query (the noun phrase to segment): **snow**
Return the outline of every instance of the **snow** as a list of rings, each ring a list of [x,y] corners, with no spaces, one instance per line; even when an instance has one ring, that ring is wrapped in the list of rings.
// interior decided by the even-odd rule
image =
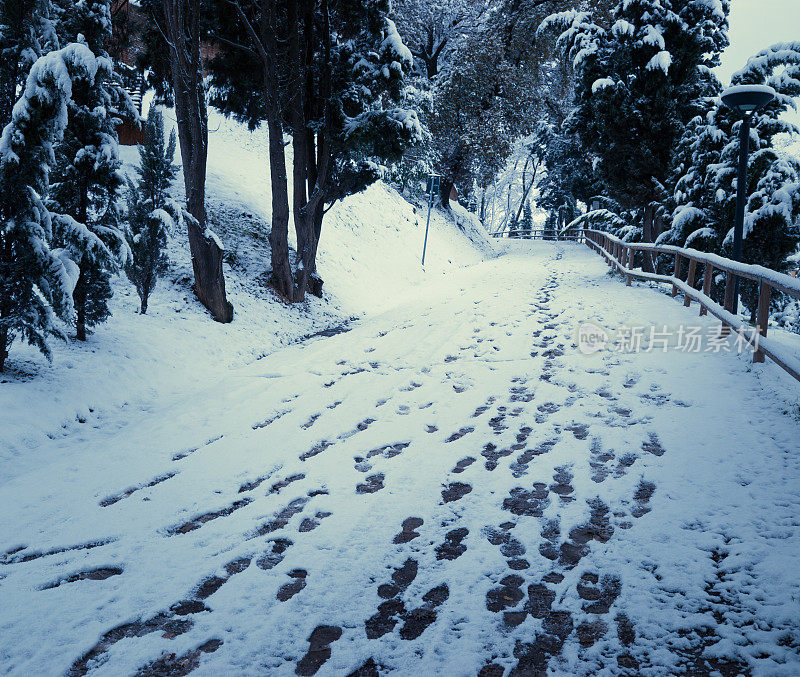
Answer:
[[[612,27],[612,33],[617,36],[624,35],[633,36],[635,33],[635,26],[626,20],[620,19],[615,22]]]
[[[384,30],[385,36],[381,44],[381,52],[390,54],[397,57],[402,64],[409,68],[413,68],[413,56],[410,50],[403,42],[402,38],[397,30],[394,22],[390,19],[386,19],[386,26]],[[396,61],[398,69],[402,70],[401,64]]]
[[[682,231],[688,223],[695,221],[701,221],[705,220],[705,215],[702,210],[689,205],[677,208],[672,223],[672,227],[678,231]]]
[[[215,244],[221,251],[225,251],[225,247],[223,243],[214,231],[207,227],[206,227],[204,231],[203,236],[208,239],[212,240]]]
[[[686,247],[690,247],[693,241],[697,239],[703,239],[712,240],[716,237],[716,233],[712,228],[708,227],[703,227],[694,231],[686,238],[685,245]]]
[[[594,93],[605,88],[614,87],[615,83],[613,79],[609,78],[598,78],[592,85],[592,92]]]
[[[765,85],[738,85],[729,87],[722,92],[720,98],[741,93],[760,93],[772,95],[774,98],[777,94],[773,87]]]
[[[717,17],[722,18],[726,18],[726,14],[725,14],[721,0],[694,0],[695,4],[709,8]]]
[[[323,225],[318,265],[326,297],[287,307],[266,285],[270,210],[266,129],[248,130],[211,110],[208,180],[208,235],[224,243],[227,292],[236,312],[233,324],[215,324],[193,297],[186,232],[177,228],[168,243],[172,268],[151,297],[149,315],[137,315],[137,294],[123,278],[115,279],[114,316],[83,344],[56,345],[52,367],[32,349],[14,344],[0,390],[0,664],[7,674],[160,674],[187,669],[197,675],[348,675],[371,661],[396,675],[477,674],[490,663],[503,672],[583,675],[632,673],[797,675],[798,580],[793,567],[798,549],[800,389],[775,363],[752,365],[749,354],[654,349],[656,332],[694,325],[707,336],[718,335],[719,321],[696,315],[646,283],[627,288],[587,246],[565,242],[509,240],[491,244],[473,215],[457,205],[451,214],[432,212],[425,268],[419,265],[427,210],[381,182],[333,207]],[[584,355],[581,333],[587,327],[609,338],[639,326],[651,337],[641,352],[616,351],[611,341]],[[768,338],[770,350],[795,364],[798,342],[785,331]],[[737,270],[767,277],[800,294],[800,281],[759,267],[735,264]],[[120,153],[129,174],[138,158],[130,147]],[[715,255],[691,252],[703,260],[720,263]]]
[[[667,75],[672,62],[672,58],[669,52],[662,50],[652,57],[646,66],[646,70],[654,70],[661,69]]]
[[[71,435],[88,426],[126,427],[131,413],[157,410],[201,386],[307,335],[388,309],[420,285],[443,278],[450,271],[494,255],[485,233],[466,210],[456,205],[453,218],[433,210],[424,271],[420,265],[426,214],[423,207],[410,204],[393,189],[381,183],[334,206],[324,221],[317,266],[325,282],[324,301],[311,297],[302,305],[288,307],[265,286],[269,259],[268,233],[271,210],[267,158],[268,138],[264,126],[253,132],[209,109],[208,228],[217,235],[226,253],[224,268],[228,296],[235,309],[235,321],[227,326],[213,322],[191,292],[192,274],[185,228],[176,228],[167,247],[171,265],[167,278],[158,283],[151,297],[147,315],[138,315],[138,295],[123,274],[113,281],[115,296],[110,302],[113,317],[90,335],[86,344],[54,342],[52,366],[33,348],[17,342],[12,345],[5,373],[0,375],[0,409],[3,422],[0,445],[0,463],[21,472],[42,461],[31,449],[40,448],[48,439]],[[120,154],[131,177],[139,158],[135,147],[120,147]],[[176,197],[183,196],[181,175],[175,182]],[[175,115],[165,110],[166,134]],[[67,269],[62,271],[65,283],[74,284]],[[290,224],[290,245],[295,245],[294,229]]]
[[[20,470],[19,458],[3,461],[0,554],[0,657],[9,674],[134,674],[162,656],[197,660],[195,674],[290,675],[305,661],[322,660],[318,676],[350,674],[372,657],[382,670],[406,674],[476,674],[487,662],[529,673],[541,641],[554,649],[544,663],[553,674],[618,674],[617,657],[649,674],[684,674],[718,656],[728,673],[796,675],[799,656],[787,639],[797,630],[799,583],[792,566],[798,548],[798,386],[773,364],[751,365],[748,355],[670,351],[620,352],[607,348],[586,356],[575,347],[580,324],[590,322],[611,334],[626,326],[695,324],[709,333],[719,326],[643,284],[627,289],[586,246],[568,243],[507,241],[502,256],[422,281],[406,298],[343,334],[299,343],[190,389],[165,406],[113,415],[30,445],[36,464]],[[377,185],[369,200],[385,211],[390,190]],[[381,608],[392,623],[381,636],[368,638],[380,628]],[[327,636],[330,654],[307,640]],[[406,611],[393,616],[388,610],[401,601]]]
[[[657,48],[662,51],[665,49],[665,41],[662,32],[659,27],[649,25],[645,27],[645,33],[642,39],[643,43]],[[671,64],[671,56],[667,53],[670,62]]]

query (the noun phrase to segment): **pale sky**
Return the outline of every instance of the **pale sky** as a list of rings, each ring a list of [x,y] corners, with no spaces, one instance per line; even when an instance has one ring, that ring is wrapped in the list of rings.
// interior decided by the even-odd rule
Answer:
[[[749,56],[777,42],[800,40],[800,0],[732,0],[731,5],[729,39],[731,44],[722,57],[722,64],[716,71],[724,86],[729,85],[731,75],[744,66]]]
[[[731,75],[746,64],[748,57],[777,42],[800,40],[800,0],[732,0],[731,5],[729,39],[731,44],[722,56],[722,65],[715,71],[725,87],[729,86]],[[800,126],[800,112],[789,112],[784,117]]]

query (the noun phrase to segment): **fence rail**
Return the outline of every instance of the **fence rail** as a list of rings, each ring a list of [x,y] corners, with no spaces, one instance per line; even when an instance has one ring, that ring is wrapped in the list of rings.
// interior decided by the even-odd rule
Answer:
[[[529,231],[511,230],[492,233],[492,237],[497,238],[520,239],[537,239],[557,241],[573,241],[584,242],[583,230],[579,230],[564,234],[555,229],[534,228]]]
[[[609,265],[625,276],[627,286],[631,285],[632,279],[649,280],[671,284],[673,298],[681,291],[687,308],[694,301],[700,304],[700,315],[711,314],[721,320],[724,332],[735,331],[744,337],[754,348],[753,362],[764,362],[766,355],[796,379],[800,381],[800,359],[790,350],[767,337],[770,301],[774,289],[795,299],[800,299],[800,280],[761,266],[742,264],[713,254],[673,246],[642,243],[629,243],[605,232],[586,229],[581,231],[585,243],[604,257]],[[736,313],[735,282],[738,277],[758,284],[757,324],[755,328],[742,321]],[[646,255],[660,254],[674,257],[673,275],[665,275],[633,268],[636,251]],[[712,283],[715,273],[725,273],[724,304],[719,304],[711,298]],[[684,260],[687,264],[686,280],[681,277]],[[698,267],[702,267],[702,278],[699,274]]]

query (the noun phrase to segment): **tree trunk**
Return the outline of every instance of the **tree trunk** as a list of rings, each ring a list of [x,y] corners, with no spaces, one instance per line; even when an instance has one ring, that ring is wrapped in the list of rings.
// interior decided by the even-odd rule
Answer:
[[[187,205],[188,211],[195,218],[186,220],[195,281],[194,290],[199,300],[208,308],[214,319],[220,322],[230,322],[233,318],[233,306],[227,301],[222,265],[223,251],[206,231],[205,186],[208,143],[207,113],[203,83],[199,36],[200,0],[162,0],[170,49],[170,59]]]
[[[440,202],[443,208],[450,209],[450,194],[455,182],[450,179],[442,177],[440,184],[440,190],[439,192]]]
[[[88,292],[87,285],[87,273],[84,266],[84,260],[82,256],[77,262],[79,273],[77,282],[73,292],[73,304],[76,311],[76,340],[82,341],[86,341],[86,305]],[[79,223],[86,224],[88,219],[89,189],[87,183],[83,180],[76,186],[79,196],[78,206],[74,216]]]
[[[663,227],[664,225],[662,214],[658,214],[655,218],[653,228],[653,238],[654,242],[658,240],[659,236],[663,233],[664,229]]]
[[[654,208],[652,204],[648,204],[644,209],[643,220],[643,242],[649,243],[653,241],[653,226]],[[649,273],[654,273],[653,258],[651,252],[643,252],[643,258],[642,271]]]
[[[272,191],[272,222],[269,238],[271,249],[273,283],[277,291],[289,301],[294,301],[294,286],[288,248],[288,232],[289,210],[282,123],[278,117],[272,114],[268,121],[269,143],[270,176]]]
[[[287,73],[289,81],[297,83],[291,90],[287,113],[292,132],[293,154],[293,213],[297,244],[297,267],[295,277],[294,301],[303,301],[313,266],[314,236],[313,214],[307,212],[307,166],[309,153],[307,147],[308,139],[305,115],[307,109],[304,105],[305,96],[308,92],[306,85],[306,65],[307,47],[303,50],[301,63],[300,32],[300,25],[297,2],[288,2],[287,7],[287,55],[288,63]],[[310,32],[304,31],[304,40],[310,38]],[[307,1],[303,3],[304,12],[309,4]],[[309,18],[306,12],[304,19],[308,22]],[[315,187],[309,185],[309,191],[313,191]]]
[[[83,274],[81,272],[78,283],[75,288],[73,294],[73,300],[76,313],[76,339],[80,341],[86,341],[86,292],[85,283],[83,280]]]
[[[8,332],[7,328],[3,327],[0,330],[0,372],[3,372],[6,359],[8,356]]]

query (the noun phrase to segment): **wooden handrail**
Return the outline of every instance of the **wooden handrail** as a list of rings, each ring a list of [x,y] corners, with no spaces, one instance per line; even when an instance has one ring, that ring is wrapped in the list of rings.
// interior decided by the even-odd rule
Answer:
[[[545,235],[550,236],[547,239],[562,241],[565,240],[583,242],[583,234],[581,230],[576,230],[565,235],[556,229],[534,228],[524,234],[518,230],[513,231],[507,230],[500,232],[491,233],[491,237],[498,238],[521,239],[545,239]]]
[[[676,296],[679,291],[684,295],[684,306],[690,306],[692,299],[700,304],[700,315],[710,313],[722,321],[724,334],[732,329],[744,337],[754,348],[753,362],[763,362],[766,355],[796,379],[800,381],[800,360],[776,342],[767,338],[770,298],[773,289],[800,300],[800,280],[761,266],[738,263],[720,256],[687,248],[646,243],[629,243],[602,231],[582,229],[583,237],[588,246],[602,255],[611,267],[615,268],[626,277],[626,285],[630,285],[632,279],[651,280],[672,285],[672,297]],[[737,277],[757,282],[759,291],[756,328],[752,327],[742,321],[735,312],[735,281]],[[674,255],[674,267],[672,276],[649,273],[633,268],[634,254],[638,251]],[[726,276],[724,306],[719,305],[710,297],[712,277],[715,272],[724,272]],[[702,290],[695,289],[695,279],[698,262],[704,265]],[[687,281],[679,279],[684,258],[688,263]]]

